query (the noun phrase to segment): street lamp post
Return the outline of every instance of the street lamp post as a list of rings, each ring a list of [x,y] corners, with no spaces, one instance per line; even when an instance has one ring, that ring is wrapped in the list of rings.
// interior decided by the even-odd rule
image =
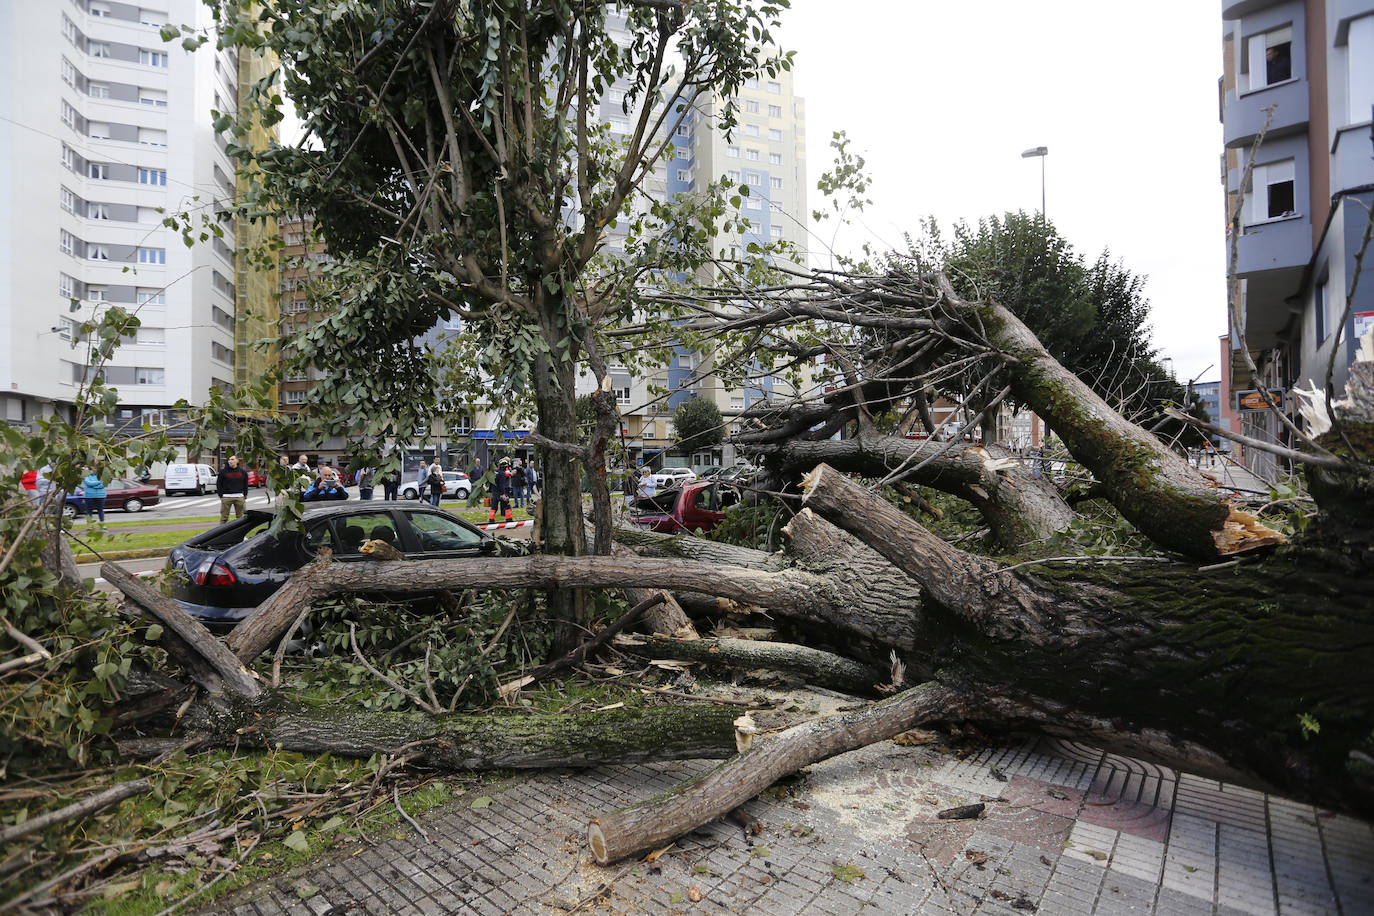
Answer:
[[[1042,172],[1042,204],[1041,211],[1042,220],[1045,219],[1046,212],[1045,205],[1045,161],[1049,149],[1045,146],[1039,146],[1034,148],[1023,151],[1021,155],[1022,158],[1039,158],[1041,162]]]

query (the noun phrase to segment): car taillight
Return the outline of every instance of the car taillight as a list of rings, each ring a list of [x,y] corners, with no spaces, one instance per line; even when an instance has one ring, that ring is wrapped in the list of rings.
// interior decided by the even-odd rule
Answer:
[[[230,568],[221,562],[210,560],[205,560],[196,571],[193,580],[197,585],[210,586],[228,586],[236,584],[236,576]]]

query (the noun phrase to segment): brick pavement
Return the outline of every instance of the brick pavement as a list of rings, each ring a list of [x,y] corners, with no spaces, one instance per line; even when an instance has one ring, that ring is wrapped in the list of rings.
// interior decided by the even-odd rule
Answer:
[[[601,869],[592,864],[583,834],[592,815],[665,790],[711,766],[706,760],[542,773],[510,782],[488,807],[474,809],[465,797],[420,819],[428,838],[411,831],[371,846],[352,847],[276,881],[245,891],[205,912],[238,916],[469,913],[476,914],[643,913],[836,914],[1159,914],[1374,914],[1374,825],[1311,806],[1050,739],[1035,739],[1015,746],[986,748],[963,759],[947,748],[885,742],[815,765],[746,806],[765,826],[757,837],[726,821],[710,824],[682,839],[653,866],[635,861]],[[937,810],[978,800],[988,805],[978,821],[939,821]]]

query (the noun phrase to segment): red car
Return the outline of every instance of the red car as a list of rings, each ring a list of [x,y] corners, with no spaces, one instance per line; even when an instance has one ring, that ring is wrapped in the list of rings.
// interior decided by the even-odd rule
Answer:
[[[265,486],[267,483],[266,475],[256,469],[249,468],[247,471],[247,484],[249,487],[258,486]]]
[[[710,480],[699,480],[685,483],[679,487],[672,487],[652,497],[642,496],[637,498],[631,506],[631,520],[636,526],[661,533],[669,534],[712,531],[724,518],[726,509],[740,501],[740,492],[733,487]]]
[[[139,512],[146,506],[156,505],[160,501],[159,488],[139,483],[131,479],[116,478],[107,483],[105,506],[107,510],[121,509],[127,512]],[[66,498],[64,509],[68,517],[73,517],[84,512],[83,488],[78,486],[74,493]]]

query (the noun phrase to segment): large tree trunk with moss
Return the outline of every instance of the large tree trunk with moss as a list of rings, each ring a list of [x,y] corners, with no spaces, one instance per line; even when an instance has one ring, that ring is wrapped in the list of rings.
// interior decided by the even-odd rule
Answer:
[[[226,742],[309,753],[366,758],[376,754],[410,756],[418,764],[447,770],[575,766],[668,759],[722,758],[735,752],[737,707],[699,703],[686,706],[628,708],[573,714],[440,714],[368,710],[336,705],[308,706],[301,704],[238,706],[233,713],[220,715],[200,707],[189,724],[189,731]]]
[[[550,554],[562,556],[579,556],[586,553],[581,493],[583,469],[580,461],[566,453],[550,453],[544,469],[541,501],[543,549]],[[551,441],[574,444],[580,441],[575,402],[575,367],[570,359],[558,360],[541,353],[534,360],[533,377],[538,417],[537,431]],[[585,594],[578,589],[553,589],[546,594],[549,614],[560,623],[555,639],[555,653],[560,654],[575,646],[579,625],[585,624]],[[553,350],[568,331],[548,327],[543,335]]]

